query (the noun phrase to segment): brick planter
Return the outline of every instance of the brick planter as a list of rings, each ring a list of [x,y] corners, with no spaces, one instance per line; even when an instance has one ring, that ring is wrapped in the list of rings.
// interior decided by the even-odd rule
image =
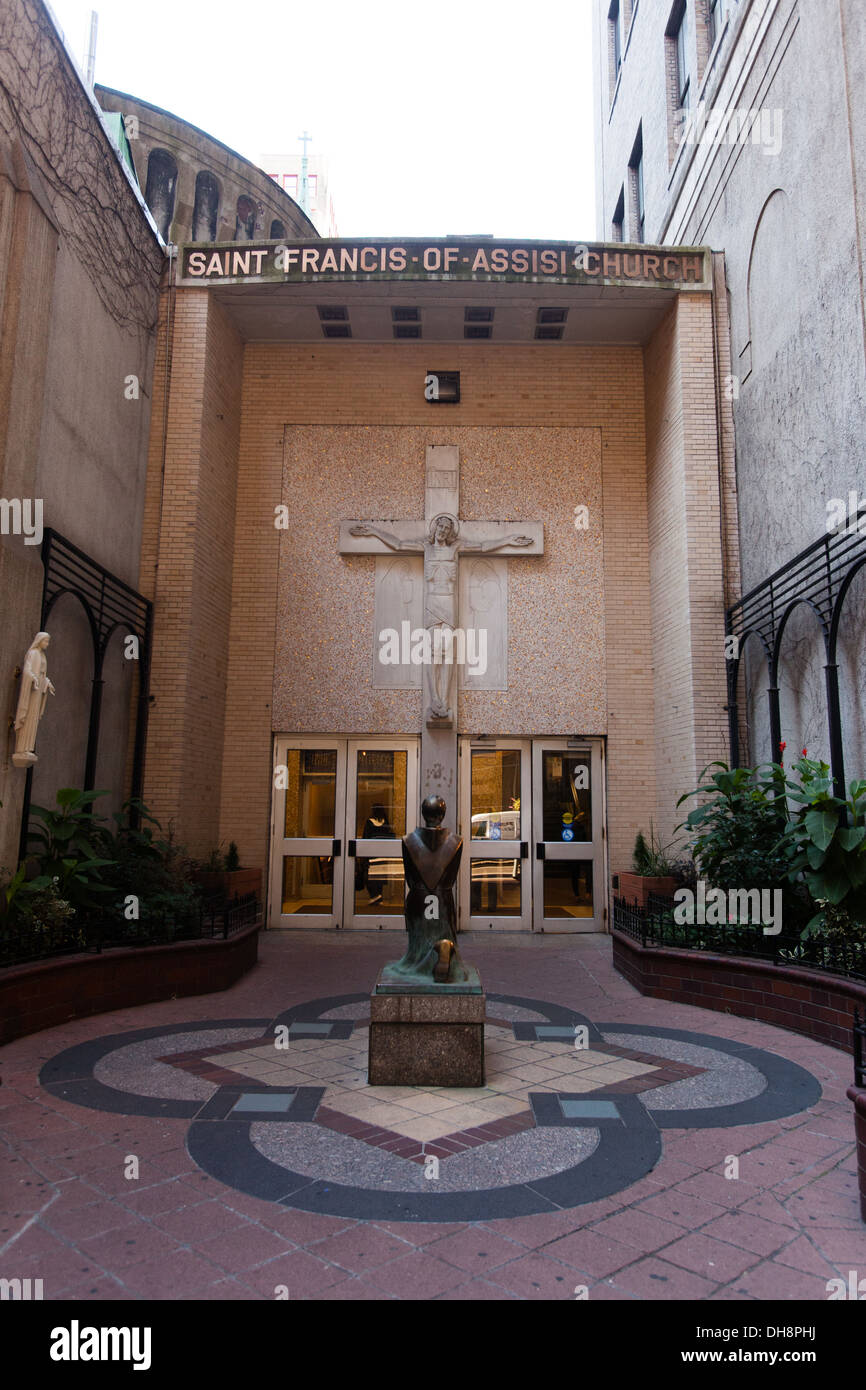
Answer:
[[[644,946],[614,928],[612,935],[614,967],[643,994],[758,1020],[802,1034],[850,1054],[853,1010],[866,1004],[866,984],[804,968],[745,958],[650,945]]]
[[[853,1084],[846,1092],[854,1107],[856,1149],[857,1153],[861,1219],[866,1223],[866,1087],[859,1087]]]
[[[237,897],[242,897],[255,892],[257,902],[262,903],[262,870],[254,868],[241,868],[235,871],[215,870],[203,870],[194,875],[194,881],[200,884],[205,897],[221,896],[228,903]]]
[[[672,876],[644,876],[629,872],[616,874],[613,879],[614,892],[630,903],[646,910],[650,895],[668,899],[672,897],[677,885],[677,880]]]
[[[228,989],[257,962],[258,923],[227,938],[212,938],[145,947],[111,949],[102,953],[68,956],[11,967],[0,972],[0,1044],[78,1018],[121,1008]]]

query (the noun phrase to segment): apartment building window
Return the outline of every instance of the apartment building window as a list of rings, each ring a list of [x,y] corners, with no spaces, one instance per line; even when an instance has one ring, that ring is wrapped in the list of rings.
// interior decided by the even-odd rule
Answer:
[[[727,0],[707,0],[707,24],[709,51],[711,52],[725,24],[727,13]]]
[[[621,187],[616,206],[613,215],[611,227],[611,240],[620,242],[624,241],[624,187]]]
[[[610,43],[611,89],[611,100],[616,86],[622,63],[623,31],[623,17],[621,0],[612,0],[608,14]]]
[[[642,126],[640,126],[629,163],[629,175],[631,210],[630,224],[632,230],[631,241],[645,242],[645,208]]]
[[[690,96],[690,76],[688,52],[688,7],[687,0],[677,0],[672,12],[666,32],[668,52],[673,70],[675,103],[678,109],[688,108]]]

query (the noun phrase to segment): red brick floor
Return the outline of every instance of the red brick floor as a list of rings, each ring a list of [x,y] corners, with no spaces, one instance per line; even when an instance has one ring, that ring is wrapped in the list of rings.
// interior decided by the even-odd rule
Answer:
[[[568,1211],[467,1225],[360,1221],[296,1211],[242,1195],[201,1172],[185,1151],[188,1120],[129,1117],[85,1109],[47,1094],[37,1083],[40,1067],[65,1048],[112,1033],[202,1019],[271,1017],[300,1001],[370,988],[380,966],[395,955],[396,938],[377,934],[264,934],[258,966],[231,991],[90,1017],[16,1042],[0,1052],[0,1193],[0,1277],[42,1279],[45,1299],[272,1299],[287,1292],[291,1299],[573,1299],[577,1288],[606,1299],[826,1300],[828,1279],[866,1276],[866,1226],[859,1220],[852,1111],[844,1093],[852,1078],[852,1061],[842,1053],[764,1024],[643,998],[612,970],[607,937],[464,938],[463,953],[480,969],[486,990],[562,1004],[598,1021],[688,1029],[748,1043],[802,1064],[821,1082],[825,1095],[811,1110],[779,1120],[729,1129],[664,1131],[662,1159],[647,1177],[615,1196]],[[726,1179],[720,1159],[739,1158],[739,1180]],[[131,1155],[139,1160],[139,1179],[125,1176]]]

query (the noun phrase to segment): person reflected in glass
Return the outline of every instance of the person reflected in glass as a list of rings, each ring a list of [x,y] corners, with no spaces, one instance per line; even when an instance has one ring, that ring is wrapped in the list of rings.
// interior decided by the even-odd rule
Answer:
[[[370,874],[371,860],[366,857],[359,857],[356,861],[356,890],[366,887],[371,906],[382,902],[385,884],[383,878]],[[386,808],[380,803],[376,803],[372,807],[363,827],[361,838],[381,839],[386,838],[396,838],[394,829],[388,821]]]

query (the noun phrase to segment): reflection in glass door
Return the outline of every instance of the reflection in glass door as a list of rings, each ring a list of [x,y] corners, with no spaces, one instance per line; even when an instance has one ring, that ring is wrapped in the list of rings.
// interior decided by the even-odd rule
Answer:
[[[305,739],[292,744],[283,739],[275,745],[274,794],[275,833],[271,875],[271,922],[276,925],[335,927],[339,923],[342,883],[342,827],[345,811],[345,741]]]
[[[275,742],[270,925],[277,926],[403,928],[404,878],[400,840],[416,823],[418,812],[418,739],[303,738],[279,738]]]
[[[534,837],[533,887],[533,929],[548,932],[603,931],[602,775],[600,745],[588,741],[582,748],[565,739],[536,740],[533,745]]]
[[[464,840],[460,886],[462,930],[529,930],[531,886],[526,871],[528,864],[529,815],[526,799],[529,788],[529,766],[528,745],[518,740],[497,739],[486,744],[472,744],[467,738],[461,748],[460,832]]]
[[[350,740],[348,745],[347,838],[348,854],[345,873],[344,926],[404,928],[405,881],[400,840],[417,821],[417,740]]]

